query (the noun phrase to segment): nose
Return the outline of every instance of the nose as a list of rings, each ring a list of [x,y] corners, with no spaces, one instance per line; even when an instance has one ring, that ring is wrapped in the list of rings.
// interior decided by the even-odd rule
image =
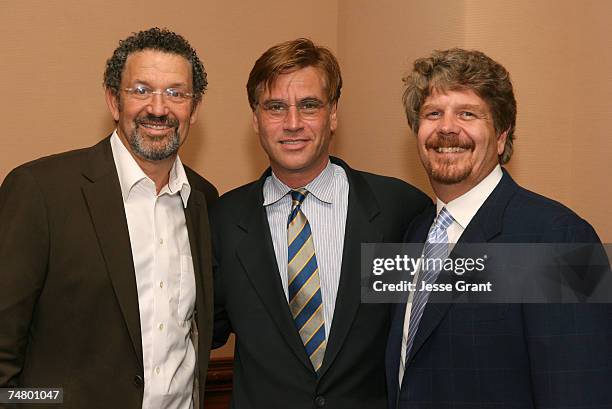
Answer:
[[[147,106],[147,112],[153,115],[157,116],[161,116],[168,115],[169,111],[165,101],[163,95],[159,94],[152,94],[149,102]]]
[[[446,114],[442,116],[439,122],[439,129],[440,133],[446,134],[450,134],[459,133],[459,127],[457,122],[457,118],[453,115]]]
[[[290,105],[288,109],[287,114],[284,120],[284,129],[288,131],[294,132],[299,130],[303,128],[303,126],[300,113],[295,105]]]

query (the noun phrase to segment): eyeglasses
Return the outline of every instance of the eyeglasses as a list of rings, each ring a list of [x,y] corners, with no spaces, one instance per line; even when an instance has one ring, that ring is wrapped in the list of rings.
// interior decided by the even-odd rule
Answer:
[[[305,119],[315,118],[326,104],[324,102],[317,99],[306,99],[299,101],[295,104],[288,104],[282,101],[267,101],[261,105],[263,111],[270,119],[279,120],[283,120],[286,118],[291,106],[295,106],[301,117]]]
[[[135,99],[144,101],[151,99],[153,95],[160,95],[167,101],[178,104],[194,98],[195,94],[172,88],[168,88],[164,90],[154,90],[149,87],[142,85],[138,85],[134,87],[123,88],[122,90]]]

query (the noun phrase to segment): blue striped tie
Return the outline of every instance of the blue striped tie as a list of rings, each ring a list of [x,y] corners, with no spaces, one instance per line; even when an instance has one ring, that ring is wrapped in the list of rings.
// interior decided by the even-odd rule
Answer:
[[[291,191],[292,203],[292,210],[288,220],[288,288],[289,304],[291,312],[307,353],[316,372],[321,367],[326,347],[325,329],[317,261],[309,222],[301,210],[301,206],[306,196],[309,192],[303,188]]]
[[[430,229],[423,251],[423,259],[440,259],[444,261],[447,257],[449,253],[448,239],[447,230],[454,220],[445,207],[440,212],[435,222]],[[410,356],[410,352],[417,332],[419,323],[423,314],[429,295],[429,291],[416,291],[413,296],[412,307],[410,315],[408,338],[406,350],[406,360]],[[421,281],[430,284],[434,284],[441,270],[434,268],[429,270],[422,269],[419,273],[419,278],[417,286],[417,290],[421,288]],[[441,263],[431,263],[436,267]]]

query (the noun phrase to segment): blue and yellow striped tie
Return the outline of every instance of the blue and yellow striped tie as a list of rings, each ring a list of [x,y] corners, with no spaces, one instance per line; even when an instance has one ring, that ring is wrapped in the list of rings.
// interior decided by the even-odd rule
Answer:
[[[318,268],[310,226],[308,220],[301,210],[301,206],[306,196],[309,192],[303,188],[291,191],[292,203],[292,210],[288,219],[288,292],[290,309],[301,338],[315,370],[319,370],[323,361],[326,345],[324,318],[322,307],[322,301]]]

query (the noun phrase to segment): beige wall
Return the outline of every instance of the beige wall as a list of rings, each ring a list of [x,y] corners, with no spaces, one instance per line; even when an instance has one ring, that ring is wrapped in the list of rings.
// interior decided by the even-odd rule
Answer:
[[[606,203],[612,196],[610,179],[612,93],[612,1],[454,0],[423,1],[389,0],[341,0],[285,1],[267,0],[240,2],[208,0],[192,1],[106,1],[60,0],[0,1],[0,106],[3,116],[0,140],[0,180],[16,165],[44,155],[93,144],[112,131],[114,125],[105,105],[101,83],[104,64],[120,40],[135,31],[153,26],[168,27],[184,35],[199,52],[209,75],[209,89],[205,96],[199,119],[182,151],[183,160],[225,191],[258,177],[267,162],[250,127],[250,114],[244,85],[253,62],[271,44],[305,35],[337,52],[345,80],[339,115],[340,124],[333,151],[356,167],[404,179],[431,193],[428,183],[416,157],[413,138],[408,129],[401,108],[401,77],[415,58],[429,54],[431,50],[456,46],[480,49],[506,66],[513,76],[519,107],[516,152],[508,167],[520,184],[567,204],[592,223],[604,241],[612,241],[612,214]]]
[[[564,203],[593,224],[603,241],[612,242],[612,212],[608,203],[612,197],[611,169],[612,149],[612,25],[612,2],[604,0],[583,2],[544,0],[441,0],[433,2],[392,0],[339,0],[338,49],[345,79],[336,152],[349,159],[354,166],[399,177],[412,182],[430,193],[427,180],[416,157],[414,139],[407,126],[401,107],[401,78],[415,58],[427,55],[434,49],[457,47],[480,49],[504,65],[512,74],[518,105],[517,136],[514,155],[508,166],[516,180],[526,187]]]
[[[0,1],[0,89],[2,93],[0,104],[4,117],[0,141],[0,181],[14,166],[40,156],[94,144],[112,131],[114,124],[104,102],[102,76],[106,59],[110,57],[119,40],[133,32],[153,26],[168,27],[184,35],[198,51],[208,73],[210,87],[204,97],[199,117],[182,152],[183,159],[225,191],[251,179],[263,171],[267,163],[251,130],[250,113],[245,90],[248,74],[256,58],[272,44],[302,36],[307,36],[337,51],[337,5],[336,1],[316,0],[310,2],[265,0],[246,2],[209,0],[139,1],[108,0],[103,2],[68,0],[53,2],[41,0]],[[227,170],[230,156],[234,165],[232,173]]]
[[[4,117],[0,133],[0,182],[14,166],[38,157],[94,144],[112,131],[114,124],[105,104],[102,83],[104,65],[119,41],[133,32],[153,26],[168,27],[184,35],[198,51],[208,73],[209,88],[204,97],[198,120],[181,152],[183,160],[209,179],[223,192],[255,178],[265,169],[267,162],[251,129],[250,111],[245,90],[248,74],[256,58],[273,44],[305,35],[337,51],[337,2],[324,0],[292,1],[260,0],[256,2],[160,0],[138,1],[109,0],[102,2],[75,0],[48,1],[44,0],[0,1],[0,110]],[[231,354],[231,345],[215,354]]]

